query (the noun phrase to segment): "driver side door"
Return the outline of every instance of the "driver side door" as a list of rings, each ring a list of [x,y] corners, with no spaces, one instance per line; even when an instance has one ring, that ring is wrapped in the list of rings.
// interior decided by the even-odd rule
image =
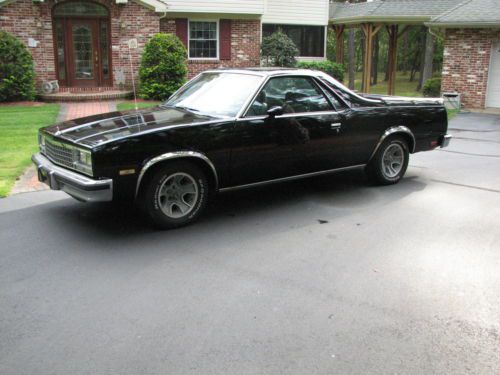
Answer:
[[[336,112],[330,102],[311,77],[299,76],[271,77],[249,107],[245,115],[235,123],[231,161],[231,186],[250,184],[332,169],[342,165],[339,125],[342,121],[342,115]],[[277,106],[282,108],[282,114],[275,116],[269,116],[266,111]]]

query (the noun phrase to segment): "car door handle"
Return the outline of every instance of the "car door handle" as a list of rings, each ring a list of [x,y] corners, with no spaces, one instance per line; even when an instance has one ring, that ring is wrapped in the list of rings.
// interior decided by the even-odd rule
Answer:
[[[340,123],[331,123],[331,129],[333,129],[337,131],[337,133],[339,132],[342,124]]]

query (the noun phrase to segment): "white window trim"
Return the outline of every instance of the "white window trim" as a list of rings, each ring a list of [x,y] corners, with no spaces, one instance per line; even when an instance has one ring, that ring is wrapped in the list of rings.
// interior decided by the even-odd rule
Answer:
[[[191,61],[217,61],[219,60],[220,46],[219,23],[219,19],[188,19],[188,28],[187,33],[188,33],[187,37],[188,41],[188,60]],[[191,57],[190,54],[190,45],[191,41],[190,34],[190,23],[192,22],[215,22],[216,24],[216,57],[211,58],[205,57]]]

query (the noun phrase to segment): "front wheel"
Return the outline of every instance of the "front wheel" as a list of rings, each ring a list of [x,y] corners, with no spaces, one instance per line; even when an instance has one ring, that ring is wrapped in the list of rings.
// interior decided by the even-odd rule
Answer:
[[[386,185],[394,184],[400,181],[403,177],[407,169],[409,161],[409,150],[408,145],[405,139],[398,136],[394,136],[384,141],[366,168],[367,173],[371,180],[377,184]]]
[[[152,223],[159,228],[168,229],[183,226],[194,222],[201,214],[205,208],[208,195],[208,186],[207,179],[203,172],[194,164],[187,162],[173,162],[159,168],[150,178],[142,193],[141,200],[141,204],[143,209]]]

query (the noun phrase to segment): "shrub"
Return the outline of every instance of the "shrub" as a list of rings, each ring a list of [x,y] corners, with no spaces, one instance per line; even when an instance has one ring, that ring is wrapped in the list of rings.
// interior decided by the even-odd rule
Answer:
[[[294,67],[296,63],[295,57],[300,53],[292,40],[287,35],[280,31],[276,31],[271,35],[263,38],[261,49],[262,58],[266,60],[266,65],[281,67]]]
[[[140,84],[139,95],[146,99],[165,100],[175,92],[185,81],[187,73],[187,51],[180,39],[172,34],[159,33],[153,36],[146,44],[141,59],[141,63],[139,71]]]
[[[342,82],[344,78],[345,69],[343,65],[327,60],[323,61],[300,61],[297,67],[305,69],[310,69],[322,71],[328,74],[339,81]]]
[[[441,88],[441,78],[431,78],[425,81],[423,88],[423,95],[427,97],[438,97],[440,96]]]
[[[33,61],[31,54],[22,42],[7,32],[0,30],[0,101],[34,100],[36,94],[35,85],[35,77]]]

